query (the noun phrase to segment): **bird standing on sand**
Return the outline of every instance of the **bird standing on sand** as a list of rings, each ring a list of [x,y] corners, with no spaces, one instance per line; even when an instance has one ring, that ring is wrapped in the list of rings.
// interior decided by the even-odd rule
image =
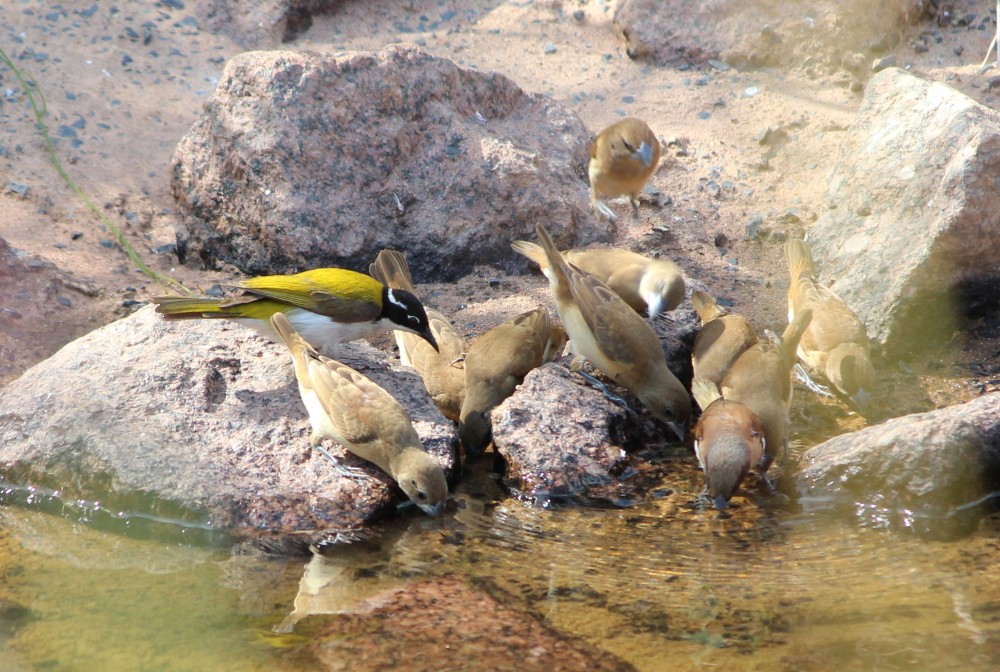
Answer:
[[[448,496],[448,488],[442,468],[424,450],[407,412],[390,394],[362,374],[339,362],[322,356],[295,331],[286,315],[279,311],[269,318],[276,334],[291,352],[300,394],[307,409],[312,427],[310,443],[315,446],[324,438],[331,438],[356,455],[374,464],[390,475],[417,506],[433,517],[440,513]]]
[[[167,319],[226,318],[249,327],[269,340],[278,341],[269,319],[276,313],[284,314],[293,327],[308,343],[321,352],[333,354],[338,344],[367,336],[378,329],[402,329],[419,335],[436,349],[437,345],[430,330],[426,313],[420,301],[409,291],[389,288],[368,275],[340,268],[322,268],[291,275],[262,276],[248,279],[235,286],[244,290],[241,296],[229,298],[162,296],[153,298],[157,311]]]
[[[691,296],[692,305],[701,319],[702,325],[695,337],[692,352],[693,373],[695,378],[702,378],[717,386],[721,384],[724,377],[732,365],[741,354],[758,343],[758,338],[753,327],[747,319],[741,315],[726,313],[708,293],[696,289]]]
[[[651,319],[675,308],[684,300],[685,282],[680,268],[673,261],[652,258],[627,250],[611,248],[578,248],[562,252],[563,258],[570,264],[595,277],[614,291],[631,307],[638,312],[645,312]],[[544,249],[534,243],[519,240],[512,243],[512,248],[536,263],[544,270],[547,266]]]
[[[715,384],[705,379],[695,378],[692,384],[692,393],[703,412],[694,430],[694,441],[695,451],[707,481],[705,492],[719,510],[725,509],[733,495],[751,468],[760,468],[765,448],[764,430],[760,419],[744,404],[722,398]]]
[[[489,412],[512,394],[530,371],[558,356],[566,343],[566,332],[558,325],[553,323],[545,310],[538,308],[519,315],[487,331],[471,344],[465,358],[465,398],[461,408],[459,424],[459,435],[467,455],[474,456],[482,453],[491,440],[491,427]]]
[[[547,256],[543,271],[550,282],[557,310],[569,336],[573,352],[589,361],[604,374],[636,395],[653,416],[665,423],[683,441],[691,411],[691,399],[686,389],[668,368],[660,340],[649,323],[639,315],[618,295],[594,277],[575,268],[566,262],[543,226],[537,225],[536,230],[540,243]]]
[[[437,350],[420,336],[406,330],[395,330],[394,335],[399,350],[401,363],[414,369],[420,376],[428,393],[435,404],[448,419],[458,422],[465,393],[465,368],[459,363],[465,351],[465,341],[452,327],[449,320],[435,310],[425,307],[430,331],[438,346]],[[369,269],[370,275],[390,288],[404,290],[415,295],[412,278],[404,255],[398,251],[385,249],[381,251]]]
[[[812,317],[811,311],[807,309],[799,313],[785,330],[779,343],[761,342],[748,349],[735,361],[723,380],[721,387],[722,396],[726,399],[744,404],[759,418],[764,428],[765,442],[765,453],[761,463],[762,475],[778,455],[786,451],[789,421],[788,414],[792,397],[791,370],[796,358],[796,348]]]
[[[813,318],[798,347],[798,357],[813,370],[822,373],[840,394],[851,401],[862,411],[867,408],[874,385],[875,374],[870,355],[865,327],[848,305],[833,291],[818,281],[811,252],[803,240],[791,239],[784,245],[791,278],[788,294],[788,320],[807,308],[813,312]]]
[[[660,143],[647,124],[637,118],[626,118],[606,128],[598,134],[592,143],[588,171],[591,188],[590,193],[592,207],[601,215],[612,221],[618,218],[600,198],[628,195],[633,209],[633,216],[638,219],[638,196],[649,180],[658,165],[661,153]]]

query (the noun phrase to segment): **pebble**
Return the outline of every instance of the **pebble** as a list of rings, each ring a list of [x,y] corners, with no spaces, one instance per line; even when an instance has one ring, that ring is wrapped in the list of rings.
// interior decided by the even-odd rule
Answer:
[[[183,10],[185,7],[185,3],[181,0],[160,0],[159,4],[171,9]]]
[[[121,61],[122,66],[126,66],[130,64],[135,60],[127,54],[123,54]]]
[[[21,196],[26,196],[29,190],[29,186],[26,184],[13,181],[8,181],[6,184],[6,188],[10,191],[16,193]]]
[[[501,282],[500,278],[492,277],[487,281],[490,287],[495,289],[501,287]]]
[[[747,87],[744,91],[743,96],[746,97],[751,97],[756,95],[760,93],[760,88],[756,86]]]
[[[716,70],[724,72],[729,70],[731,68],[725,63],[711,58],[708,62],[709,65]]]
[[[115,243],[111,240],[107,239],[103,239],[99,241],[99,245],[102,247],[107,248],[113,248]]]
[[[70,234],[71,240],[75,241],[79,239],[84,235],[83,232],[74,232]]]
[[[623,103],[630,104],[634,103],[635,98],[631,95],[625,95],[621,99]]]
[[[703,120],[707,120],[711,117],[711,113],[707,111],[702,111],[697,114],[699,119]]]
[[[758,214],[751,215],[751,217],[746,226],[747,236],[749,239],[755,241],[760,239],[760,230],[764,223],[764,219],[762,215]]]
[[[890,55],[882,58],[875,59],[872,65],[872,72],[878,72],[891,67],[895,67],[896,63],[895,55]]]
[[[583,21],[585,18],[585,12],[581,9],[574,11],[572,17],[577,21]]]
[[[556,53],[557,49],[556,45],[550,42],[545,45],[542,51],[547,55]]]
[[[67,307],[72,307],[72,301],[68,297],[64,296],[57,296],[57,302],[61,305]]]
[[[204,293],[208,296],[217,297],[221,297],[225,294],[223,288],[218,284],[214,284]]]

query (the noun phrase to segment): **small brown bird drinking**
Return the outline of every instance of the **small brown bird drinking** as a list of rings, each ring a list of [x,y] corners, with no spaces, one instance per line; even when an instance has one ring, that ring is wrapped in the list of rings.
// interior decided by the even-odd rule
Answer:
[[[459,430],[460,439],[468,456],[480,455],[492,439],[489,412],[509,396],[531,370],[557,357],[566,343],[566,332],[558,325],[553,323],[545,310],[538,308],[519,315],[489,330],[472,343],[465,358],[465,398],[461,408]]]
[[[813,318],[798,347],[798,357],[813,370],[825,376],[839,394],[850,401],[862,412],[868,408],[875,381],[875,375],[871,360],[865,327],[851,308],[832,290],[818,281],[811,252],[803,240],[792,239],[786,242],[785,248],[791,279],[788,295],[788,314],[791,321],[796,314],[808,309],[812,311]]]
[[[695,337],[692,353],[692,360],[694,377],[704,379],[719,387],[732,365],[741,354],[758,343],[758,338],[753,327],[745,317],[737,314],[726,313],[710,295],[700,290],[695,290],[691,296],[692,304],[701,319],[702,325]]]
[[[270,317],[276,333],[291,352],[300,394],[307,409],[312,427],[310,443],[316,445],[324,438],[331,438],[356,455],[374,464],[390,475],[410,499],[425,512],[434,517],[440,513],[448,497],[448,488],[442,468],[424,450],[407,412],[389,393],[360,373],[341,363],[322,356],[295,331],[283,313],[279,312]]]
[[[562,252],[563,257],[568,263],[598,279],[614,291],[633,309],[652,318],[677,307],[684,299],[685,283],[681,269],[671,261],[651,258],[628,250],[611,248],[578,248]],[[538,264],[543,270],[547,268],[545,251],[535,243],[519,240],[512,243],[513,249]]]
[[[573,352],[589,361],[605,375],[637,396],[652,415],[666,424],[683,441],[691,411],[691,399],[686,389],[668,368],[660,340],[650,325],[617,294],[600,281],[566,262],[543,226],[537,224],[536,231],[542,248],[546,254],[546,265],[542,268],[550,283],[557,310],[569,336]]]

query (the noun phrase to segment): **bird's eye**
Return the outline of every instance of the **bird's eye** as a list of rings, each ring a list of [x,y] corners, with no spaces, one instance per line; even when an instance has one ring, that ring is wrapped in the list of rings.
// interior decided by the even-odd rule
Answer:
[[[634,151],[634,149],[627,141],[623,140],[622,139],[622,143],[626,149],[630,152]]]
[[[420,319],[418,316],[410,315],[407,318],[410,323],[418,325],[420,324]]]

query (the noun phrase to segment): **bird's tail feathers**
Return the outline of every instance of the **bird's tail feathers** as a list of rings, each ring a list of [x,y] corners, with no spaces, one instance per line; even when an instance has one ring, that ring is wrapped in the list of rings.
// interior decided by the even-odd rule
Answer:
[[[790,274],[793,280],[803,274],[810,276],[815,275],[815,270],[814,261],[810,249],[803,240],[795,238],[788,240],[785,245],[785,253],[789,268]]]
[[[192,319],[206,317],[226,317],[224,306],[225,300],[221,299],[174,296],[162,296],[151,299],[156,306],[156,312],[163,315],[165,319]]]
[[[800,340],[811,322],[813,313],[811,309],[805,309],[796,314],[791,323],[787,326],[782,335],[781,340],[783,349],[790,362],[794,363],[798,357],[796,353]]]
[[[520,240],[516,240],[511,243],[512,249],[538,265],[544,270],[548,265],[548,260],[544,249],[540,246],[531,242]]]
[[[713,402],[722,397],[721,393],[717,385],[704,377],[697,376],[692,380],[691,393],[700,408],[704,412]]]
[[[568,296],[571,292],[569,285],[569,267],[544,226],[539,223],[536,227],[536,232],[541,246],[546,256],[547,265],[551,274],[550,281],[557,296]]]
[[[270,319],[270,323],[282,341],[292,353],[293,357],[297,360],[305,353],[318,354],[314,348],[296,331],[284,313],[276,312]]]
[[[696,290],[692,292],[691,301],[694,308],[702,322],[703,325],[721,315],[725,314],[725,311],[718,305],[713,297],[707,293],[701,290]]]
[[[405,257],[401,252],[389,249],[382,249],[375,260],[369,267],[369,274],[390,288],[401,289],[415,293],[412,277]]]

